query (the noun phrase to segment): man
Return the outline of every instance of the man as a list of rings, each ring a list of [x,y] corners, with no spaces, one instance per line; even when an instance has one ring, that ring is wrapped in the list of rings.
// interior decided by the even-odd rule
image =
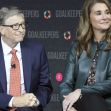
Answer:
[[[51,96],[52,88],[50,81],[49,70],[48,63],[45,51],[43,46],[33,40],[25,40],[23,41],[25,34],[26,29],[25,28],[25,22],[23,13],[21,11],[14,7],[9,8],[3,7],[0,11],[0,31],[1,35],[0,46],[0,111],[43,111],[43,107],[49,102]]]

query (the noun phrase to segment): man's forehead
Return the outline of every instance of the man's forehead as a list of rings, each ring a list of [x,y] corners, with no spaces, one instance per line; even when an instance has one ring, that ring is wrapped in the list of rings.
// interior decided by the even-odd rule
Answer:
[[[20,15],[14,15],[9,17],[5,19],[5,24],[12,25],[12,24],[21,23],[25,21],[24,18],[24,16],[19,14]]]

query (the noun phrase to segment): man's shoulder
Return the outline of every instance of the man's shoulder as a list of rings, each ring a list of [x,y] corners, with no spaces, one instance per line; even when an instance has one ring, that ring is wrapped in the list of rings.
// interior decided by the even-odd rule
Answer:
[[[23,45],[31,47],[43,47],[43,44],[40,42],[36,40],[38,39],[24,39],[24,41],[22,43]]]

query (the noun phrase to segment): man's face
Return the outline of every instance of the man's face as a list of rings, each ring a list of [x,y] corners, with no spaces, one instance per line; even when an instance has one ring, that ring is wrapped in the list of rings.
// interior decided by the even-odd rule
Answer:
[[[3,34],[3,39],[5,42],[9,42],[13,44],[13,43],[17,43],[23,41],[25,34],[25,21],[23,16],[21,15],[13,15],[15,16],[8,17],[5,21],[4,25],[2,26],[3,30],[1,32],[2,36]]]

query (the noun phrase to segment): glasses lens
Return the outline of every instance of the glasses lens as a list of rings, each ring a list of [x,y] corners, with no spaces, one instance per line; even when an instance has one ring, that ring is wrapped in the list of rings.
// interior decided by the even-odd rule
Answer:
[[[12,26],[14,27],[11,27],[15,30],[17,30],[21,27],[20,26],[24,29],[25,29],[25,23],[21,23],[23,24],[16,24]]]
[[[16,24],[15,26],[14,24],[12,28],[15,30],[18,30],[19,28],[19,24]]]
[[[24,30],[25,28],[25,23],[22,23],[21,25]]]

